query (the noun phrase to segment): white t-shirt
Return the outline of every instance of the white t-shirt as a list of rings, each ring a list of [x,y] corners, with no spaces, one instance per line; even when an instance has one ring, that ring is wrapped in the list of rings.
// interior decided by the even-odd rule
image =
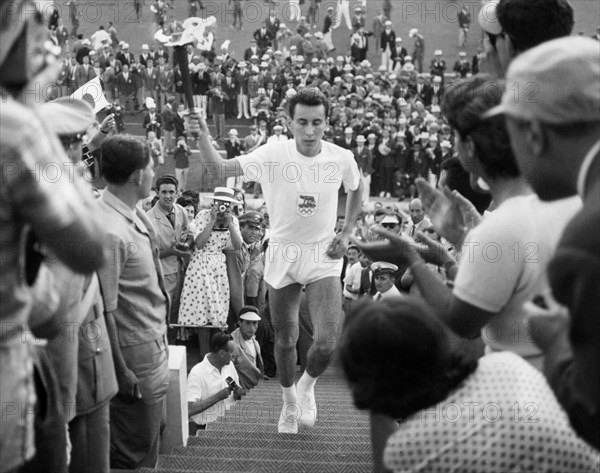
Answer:
[[[312,158],[305,157],[297,151],[295,139],[284,142],[266,144],[249,154],[238,157],[245,180],[260,182],[270,219],[271,241],[306,243],[320,242],[333,236],[337,214],[338,198],[338,191],[343,182],[350,190],[356,190],[359,184],[359,174],[358,167],[351,152],[331,143],[323,141],[320,154]]]
[[[347,285],[351,286],[352,290],[357,291],[360,289],[361,277],[363,268],[360,262],[355,262],[347,271],[344,280],[344,284],[343,293],[344,297],[356,300],[358,297],[358,293],[350,293],[346,288]]]
[[[534,195],[511,197],[503,203],[468,234],[463,245],[460,263],[454,284],[454,295],[463,301],[484,310],[498,314],[482,329],[482,336],[487,346],[496,351],[508,350],[527,357],[540,355],[541,351],[533,342],[527,332],[522,305],[549,288],[546,273],[546,269],[565,227],[581,206],[581,200],[577,197],[546,203]]]
[[[187,402],[195,402],[199,400],[206,399],[228,386],[226,379],[230,375],[239,386],[239,377],[233,363],[225,366],[220,371],[208,361],[208,353],[202,361],[194,366],[188,375],[187,398]],[[226,399],[218,402],[204,411],[195,415],[190,417],[191,420],[200,425],[216,421],[219,417],[225,416],[225,411],[230,409],[235,403],[233,393]]]
[[[590,473],[599,471],[600,455],[576,435],[565,412],[558,402],[543,375],[518,356],[509,352],[487,354],[479,360],[477,369],[454,391],[440,403],[417,412],[400,424],[400,428],[388,439],[384,454],[385,465],[396,472],[459,472],[463,473],[536,472],[567,472]]]

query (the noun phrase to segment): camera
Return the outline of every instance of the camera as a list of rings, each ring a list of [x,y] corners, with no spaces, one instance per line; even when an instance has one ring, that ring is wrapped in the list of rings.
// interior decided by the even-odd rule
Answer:
[[[236,382],[235,382],[231,376],[226,377],[226,381],[230,390],[233,391],[239,388],[239,387]]]
[[[229,209],[229,205],[224,203],[220,203],[217,208],[217,209],[219,213],[224,213],[228,211]]]

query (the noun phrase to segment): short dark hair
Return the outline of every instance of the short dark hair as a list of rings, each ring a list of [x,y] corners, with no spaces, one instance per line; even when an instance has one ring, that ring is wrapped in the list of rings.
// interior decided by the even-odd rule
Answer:
[[[102,144],[101,148],[100,169],[101,173],[109,184],[121,185],[127,183],[131,176],[135,171],[143,169],[148,165],[150,158],[150,153],[148,145],[145,140],[128,134],[120,134],[109,136]]]
[[[170,174],[166,174],[161,176],[156,180],[155,187],[157,192],[161,191],[160,190],[160,186],[164,184],[170,184],[175,185],[176,189],[178,189],[179,183],[176,177]]]
[[[176,203],[181,206],[185,208],[191,205],[194,209],[194,212],[197,213],[197,209],[198,203],[192,198],[188,196],[182,195],[177,199]]]
[[[501,0],[496,8],[497,17],[504,33],[508,34],[517,52],[522,52],[550,40],[570,35],[574,25],[573,9],[566,0]]]
[[[325,95],[318,89],[313,87],[306,87],[299,90],[297,94],[288,99],[288,115],[293,119],[296,106],[299,104],[309,106],[318,106],[323,105],[325,110],[325,117],[327,118],[329,114],[329,101]]]
[[[221,350],[226,349],[228,343],[233,340],[230,334],[223,332],[217,332],[210,337],[209,344],[209,349],[210,353],[217,354]]]
[[[340,346],[340,356],[343,369],[351,389],[356,407],[360,409],[368,409],[372,412],[384,414],[395,419],[401,419],[441,401],[464,379],[477,368],[477,358],[462,351],[461,347],[452,346],[449,340],[450,331],[430,310],[422,301],[407,298],[400,301],[383,300],[379,303],[363,299],[357,303],[345,328]]]
[[[503,82],[492,79],[490,75],[481,74],[455,82],[448,87],[442,103],[442,112],[452,126],[456,129],[463,140],[470,136],[475,146],[476,157],[481,163],[487,176],[491,178],[512,177],[520,177],[520,172],[510,145],[510,139],[505,124],[504,116],[500,115],[487,119],[482,118],[484,114],[493,107],[499,104],[505,87]]]
[[[464,169],[460,161],[457,157],[450,157],[442,162],[441,167],[446,172],[445,185],[451,190],[455,190],[472,203],[481,215],[489,206],[491,202],[491,194],[477,192],[473,190],[470,184],[470,177],[468,171]]]

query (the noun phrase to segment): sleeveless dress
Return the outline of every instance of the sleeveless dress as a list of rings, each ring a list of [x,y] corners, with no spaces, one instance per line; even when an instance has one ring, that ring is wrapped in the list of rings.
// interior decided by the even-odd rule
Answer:
[[[196,249],[188,266],[181,295],[181,299],[178,322],[183,325],[191,325],[200,326],[212,324],[214,326],[225,326],[228,314],[230,295],[225,256],[223,250],[230,237],[230,230],[222,231],[213,230],[208,241],[203,248]],[[205,229],[210,220],[210,210],[201,210],[194,219],[195,228],[194,239]]]

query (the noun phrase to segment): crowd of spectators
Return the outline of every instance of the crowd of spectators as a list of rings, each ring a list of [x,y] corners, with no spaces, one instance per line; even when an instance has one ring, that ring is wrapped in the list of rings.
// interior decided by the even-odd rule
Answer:
[[[366,196],[415,196],[411,180],[419,176],[437,180],[443,158],[452,154],[453,137],[447,122],[439,111],[446,85],[456,77],[465,77],[478,71],[477,55],[470,60],[462,50],[455,59],[445,58],[442,50],[435,50],[435,57],[429,65],[424,65],[424,37],[417,29],[402,32],[380,11],[373,19],[366,19],[364,6],[357,6],[349,23],[350,33],[332,32],[341,19],[331,7],[324,12],[323,26],[302,15],[295,26],[286,26],[276,15],[276,8],[272,5],[268,19],[254,33],[249,45],[236,58],[229,54],[229,41],[219,46],[215,37],[223,35],[212,22],[205,29],[206,43],[187,46],[194,104],[205,117],[212,118],[215,128],[214,139],[226,147],[231,130],[225,130],[229,119],[249,119],[258,132],[242,138],[237,153],[247,153],[270,140],[292,138],[286,123],[285,101],[301,86],[319,87],[331,100],[331,121],[326,139],[348,149],[356,148],[356,138],[366,138],[361,169],[370,185]],[[171,49],[159,41],[145,43],[134,53],[112,25],[107,32],[102,25],[89,39],[80,35],[72,42],[64,34],[57,42],[65,47],[56,93],[66,96],[95,76],[103,80],[105,94],[120,122],[127,113],[144,113],[143,126],[146,132],[153,131],[163,144],[163,152],[157,151],[161,163],[177,150],[172,141],[183,134],[183,127],[173,123],[181,120],[184,104],[181,73],[171,54]],[[335,51],[330,34],[348,34],[346,51]],[[183,27],[171,16],[161,31],[175,31]],[[365,58],[368,50],[376,52],[377,63],[373,64]],[[185,190],[185,180],[178,176]]]
[[[529,0],[537,9],[532,15],[521,0],[491,0],[501,31],[486,17],[480,20],[487,35],[485,53],[471,61],[461,52],[451,73],[439,49],[425,74],[423,60],[424,37],[413,29],[411,58],[392,22],[379,12],[368,32],[362,8],[350,13],[327,11],[322,31],[301,15],[295,34],[271,14],[241,58],[232,58],[226,48],[211,48],[187,51],[195,102],[200,116],[214,119],[214,140],[231,159],[277,141],[293,139],[287,118],[286,102],[303,87],[318,88],[329,99],[327,140],[353,152],[361,177],[364,207],[356,222],[340,276],[347,322],[340,355],[357,407],[371,411],[376,469],[421,468],[423,449],[437,468],[463,464],[482,472],[533,464],[547,470],[598,471],[598,383],[592,372],[600,345],[597,326],[598,246],[591,223],[598,222],[598,46],[591,39],[563,38],[572,32],[572,10],[565,0]],[[191,137],[184,123],[183,79],[167,47],[160,43],[133,55],[113,24],[86,39],[76,33],[76,15],[71,9],[72,36],[58,18],[53,19],[51,37],[67,51],[60,59],[43,50],[44,65],[23,53],[21,31],[29,27],[43,37],[46,25],[0,2],[2,112],[2,235],[1,388],[3,412],[0,471],[92,472],[155,466],[158,454],[169,381],[168,343],[186,343],[193,328],[212,328],[207,355],[189,372],[187,398],[192,433],[215,421],[258,384],[276,374],[268,289],[263,277],[269,250],[269,215],[266,208],[246,209],[247,184],[233,178],[206,201],[187,185]],[[420,422],[422,411],[479,400],[478,414],[492,400],[524,417],[531,414],[523,398],[536,401],[542,422],[491,422],[479,415],[480,430],[468,422]],[[53,80],[58,98],[99,76],[114,113],[99,120],[84,101],[59,99],[34,108],[19,92],[32,80]],[[538,103],[511,102],[500,80],[505,73],[512,79],[547,84]],[[123,133],[118,107],[126,114],[143,112],[144,139]],[[334,56],[331,35],[345,18],[351,33],[346,53]],[[91,156],[106,185],[94,199],[84,162]],[[61,180],[34,179],[40,165],[58,163]],[[248,137],[226,128],[227,118],[252,119]],[[311,339],[310,312],[301,306],[301,338]],[[372,65],[364,56],[372,35],[380,64]],[[170,155],[175,159],[175,174],[154,175]],[[469,20],[463,13],[460,42],[466,41]],[[470,457],[457,441],[472,440]],[[547,22],[547,29],[529,29],[533,21]],[[488,452],[510,457],[490,463]],[[74,323],[78,336],[66,337]],[[443,450],[426,443],[431,436]],[[339,216],[336,231],[345,227]]]

